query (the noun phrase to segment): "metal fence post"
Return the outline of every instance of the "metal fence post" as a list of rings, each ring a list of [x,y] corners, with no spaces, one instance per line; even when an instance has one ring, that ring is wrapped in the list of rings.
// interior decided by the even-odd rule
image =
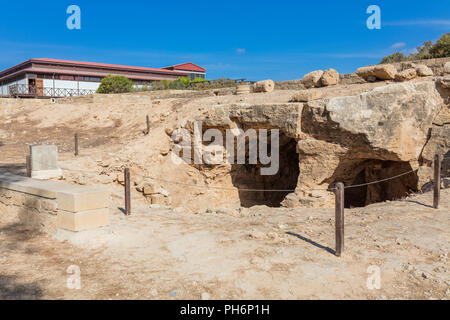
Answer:
[[[131,198],[130,189],[131,191],[130,184],[130,172],[129,168],[125,168],[124,172],[125,192],[125,213],[126,215],[130,215],[131,213]]]
[[[344,247],[344,183],[340,182],[336,184],[335,197],[335,230],[336,248],[335,252],[336,256],[340,257],[343,251]]]
[[[438,154],[436,154],[434,160],[434,186],[433,205],[434,209],[438,209],[440,200],[440,194],[441,174],[441,156]]]

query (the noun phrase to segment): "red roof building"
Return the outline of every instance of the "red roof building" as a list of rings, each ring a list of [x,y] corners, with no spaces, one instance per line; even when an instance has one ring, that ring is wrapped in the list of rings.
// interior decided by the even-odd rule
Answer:
[[[206,75],[206,69],[203,68],[191,62],[171,66],[169,66],[162,69],[175,71],[188,73],[191,80],[193,80],[197,78],[205,79]]]
[[[108,75],[122,75],[132,80],[135,87],[150,86],[154,81],[169,80],[174,80],[181,77],[198,77],[205,78],[206,70],[199,66],[192,63],[187,63],[164,68],[152,68],[99,63],[50,59],[31,59],[0,72],[0,96],[34,95],[35,96],[61,96],[86,94],[95,92],[98,88],[102,79]]]

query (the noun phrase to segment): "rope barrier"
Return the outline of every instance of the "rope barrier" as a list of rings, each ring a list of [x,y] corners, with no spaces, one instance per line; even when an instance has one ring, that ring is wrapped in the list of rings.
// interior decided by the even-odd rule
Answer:
[[[246,192],[295,192],[295,189],[246,189],[232,188],[212,186],[207,186],[194,184],[184,183],[148,176],[138,174],[139,177],[150,179],[157,181],[178,185],[197,188],[203,188],[228,191],[233,191]],[[361,184],[346,186],[344,186],[344,189],[356,188],[380,183],[392,180],[412,173],[417,172],[419,168],[412,170],[399,174],[395,176],[379,180]],[[95,171],[79,169],[70,169],[66,167],[59,167],[62,169],[71,172],[81,172],[95,174],[99,174],[99,172]],[[332,192],[338,189],[336,188],[329,188],[327,189],[311,189],[308,191],[325,191]],[[442,158],[442,160],[450,159],[450,155]],[[433,163],[433,160],[424,164],[425,165]],[[11,163],[0,163],[1,166],[3,164],[8,165]]]
[[[371,182],[362,184],[348,186],[344,186],[344,189],[355,188],[370,185],[376,184],[387,181],[392,180],[405,175],[415,172],[419,170],[419,168],[414,170],[413,170],[394,176],[389,178],[383,179],[376,181]]]

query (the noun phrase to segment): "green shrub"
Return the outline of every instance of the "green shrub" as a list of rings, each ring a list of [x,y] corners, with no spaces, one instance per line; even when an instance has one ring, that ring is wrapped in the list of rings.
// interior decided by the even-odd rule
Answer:
[[[190,83],[190,78],[188,77],[182,77],[178,79],[183,83],[186,84]]]
[[[132,91],[133,83],[132,81],[124,76],[119,76],[107,75],[106,77],[101,80],[101,83],[97,91],[97,93],[101,93],[105,94],[110,93],[123,93],[130,92]]]
[[[445,33],[447,34],[442,35],[440,39],[438,40],[436,44],[433,45],[429,51],[433,58],[437,58],[448,57],[450,56],[450,33]]]
[[[384,57],[380,63],[383,64],[396,62],[400,62],[406,60],[406,58],[403,53],[399,52],[396,52],[388,56]]]
[[[163,89],[168,89],[170,84],[170,81],[168,80],[162,80],[161,83]]]
[[[424,42],[422,46],[417,47],[417,53],[413,53],[407,56],[400,52],[396,52],[382,59],[381,64],[388,63],[405,61],[410,60],[419,60],[437,58],[450,57],[450,33],[445,33],[434,45],[432,41],[428,41]]]
[[[170,82],[169,85],[169,89],[177,90],[181,90],[186,89],[186,82],[183,82],[183,78],[182,80],[181,78]]]

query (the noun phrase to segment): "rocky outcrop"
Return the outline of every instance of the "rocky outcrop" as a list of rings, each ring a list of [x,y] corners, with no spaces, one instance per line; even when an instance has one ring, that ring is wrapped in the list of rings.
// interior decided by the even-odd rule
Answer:
[[[446,62],[448,63],[445,63],[444,68],[444,73],[446,74],[450,74],[450,62]]]
[[[364,93],[327,99],[320,98],[321,89],[305,90],[298,93],[293,101],[300,101],[304,103],[250,105],[238,104],[217,107],[209,111],[202,121],[207,128],[242,128],[265,129],[276,128],[280,130],[280,172],[275,178],[258,177],[258,166],[234,165],[230,167],[230,176],[236,188],[249,187],[257,189],[295,189],[295,192],[275,195],[267,191],[250,195],[245,192],[239,195],[243,204],[259,204],[288,206],[333,207],[335,195],[328,189],[341,180],[346,186],[362,184],[410,172],[389,182],[355,188],[346,190],[346,207],[361,206],[375,202],[400,198],[420,189],[431,177],[429,160],[435,153],[446,154],[449,150],[448,140],[450,124],[449,97],[433,80],[418,82],[409,82],[385,85]],[[412,171],[419,169],[419,176]]]
[[[432,76],[434,75],[433,71],[428,67],[424,65],[417,65],[416,68],[417,75],[421,77]]]
[[[444,77],[439,79],[439,83],[442,88],[445,89],[450,89],[450,75],[446,75],[448,76],[444,76]]]
[[[322,140],[329,140],[350,147],[355,157],[369,157],[374,159],[400,161],[406,161],[417,160],[427,139],[428,130],[442,103],[442,99],[435,87],[434,82],[427,82],[396,84],[380,87],[366,93],[354,96],[333,98],[328,100],[321,100],[308,103],[303,110],[302,119],[302,131]]]
[[[415,169],[419,167],[423,149],[428,143],[434,144],[438,137],[429,138],[429,133],[437,116],[444,107],[448,109],[434,82],[426,82],[396,84],[380,87],[360,95],[308,102],[303,108],[302,117],[302,132],[308,134],[308,138],[298,143],[298,148],[300,155],[300,173],[299,182],[300,198],[307,197],[306,203],[310,202],[308,194],[310,189],[319,187],[325,183],[325,189],[337,181],[342,181],[347,185],[360,184],[385,178]],[[390,183],[369,186],[355,190],[349,189],[346,197],[349,201],[348,205],[362,205],[391,198],[395,198],[421,188],[416,175],[410,174]],[[315,198],[316,205],[330,203],[330,199],[324,196],[323,199]]]
[[[410,68],[411,69],[406,69],[396,74],[395,79],[397,81],[402,81],[400,82],[407,81],[411,80],[415,78],[416,78],[417,74],[416,69]]]

